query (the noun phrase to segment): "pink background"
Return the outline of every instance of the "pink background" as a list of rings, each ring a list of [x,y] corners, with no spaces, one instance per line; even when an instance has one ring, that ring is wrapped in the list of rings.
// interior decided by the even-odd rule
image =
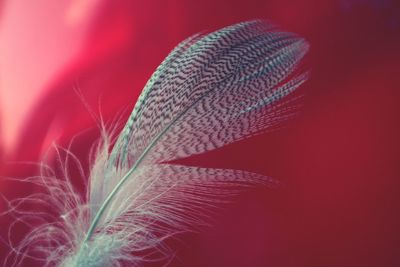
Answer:
[[[1,127],[0,172],[2,176],[25,177],[35,173],[35,167],[11,163],[15,161],[39,161],[53,141],[65,146],[79,133],[71,147],[87,170],[88,149],[98,135],[93,118],[83,103],[82,97],[96,114],[101,113],[105,119],[114,119],[123,111],[129,111],[151,73],[174,46],[187,37],[200,31],[209,31],[241,21],[256,18],[268,19],[285,30],[295,32],[305,37],[312,44],[305,64],[311,71],[310,80],[299,90],[304,96],[304,107],[297,118],[289,122],[283,130],[234,144],[214,152],[182,161],[195,165],[243,169],[268,175],[281,180],[285,184],[278,189],[255,188],[241,195],[216,218],[215,226],[198,235],[188,234],[181,237],[182,242],[170,241],[178,255],[172,266],[400,266],[400,140],[400,81],[400,6],[393,0],[350,0],[324,1],[314,0],[292,1],[287,0],[165,1],[116,1],[94,0],[85,5],[81,1],[51,0],[25,1],[2,1],[0,12],[0,119]],[[26,195],[34,190],[29,186],[0,179],[0,192],[9,198]],[[6,218],[0,233],[6,233]],[[7,208],[1,203],[0,210]],[[4,253],[7,247],[0,247]]]

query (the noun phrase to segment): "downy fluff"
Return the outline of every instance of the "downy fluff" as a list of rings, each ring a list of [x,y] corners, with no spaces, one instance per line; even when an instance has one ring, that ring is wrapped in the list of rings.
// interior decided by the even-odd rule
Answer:
[[[307,43],[295,34],[280,31],[264,21],[250,21],[230,26],[209,34],[192,36],[177,46],[158,67],[144,88],[124,128],[113,143],[105,134],[102,146],[96,151],[96,157],[87,180],[86,197],[76,191],[68,178],[58,179],[49,171],[27,180],[45,187],[47,193],[40,193],[8,203],[21,218],[41,217],[41,223],[31,231],[23,241],[13,247],[13,253],[7,259],[7,266],[16,266],[23,264],[24,258],[33,257],[44,262],[45,266],[86,267],[113,266],[143,266],[146,262],[166,258],[171,254],[164,241],[177,233],[188,231],[207,223],[207,213],[229,197],[245,187],[260,184],[274,186],[277,181],[265,176],[240,170],[204,168],[168,163],[174,160],[206,152],[272,129],[294,112],[285,97],[307,80],[307,73],[295,73],[296,68],[308,49]],[[21,203],[30,201],[44,203],[53,211],[46,215],[18,210]]]

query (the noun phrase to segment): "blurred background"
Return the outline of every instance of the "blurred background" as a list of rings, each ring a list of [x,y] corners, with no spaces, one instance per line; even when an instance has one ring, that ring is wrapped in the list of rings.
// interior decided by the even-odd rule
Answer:
[[[284,129],[234,144],[219,150],[181,161],[186,164],[243,169],[268,175],[283,181],[284,186],[275,190],[255,188],[240,196],[216,218],[215,227],[197,235],[192,234],[182,235],[180,242],[170,242],[177,254],[171,266],[400,266],[400,124],[400,4],[394,0],[312,0],[292,1],[288,0],[148,1],[126,0],[115,1],[97,0],[38,0],[34,1],[0,0],[0,177],[23,178],[37,173],[37,167],[26,163],[40,161],[46,154],[49,165],[57,165],[57,160],[49,148],[54,142],[65,147],[71,144],[71,150],[78,157],[87,173],[90,148],[99,135],[95,117],[101,115],[107,121],[126,118],[148,78],[163,59],[180,41],[197,32],[214,30],[240,21],[257,18],[266,19],[278,25],[284,30],[294,32],[306,38],[311,46],[306,65],[311,71],[311,78],[300,90],[304,105],[298,117],[287,123]],[[24,196],[37,190],[32,186],[0,178],[0,192],[9,199]],[[1,217],[0,234],[5,237],[10,218]],[[0,258],[10,249],[1,243]],[[22,230],[11,238],[17,240],[24,234]],[[7,208],[4,202],[0,202],[0,212]],[[33,261],[23,266],[41,266]],[[77,187],[82,186],[77,178]]]

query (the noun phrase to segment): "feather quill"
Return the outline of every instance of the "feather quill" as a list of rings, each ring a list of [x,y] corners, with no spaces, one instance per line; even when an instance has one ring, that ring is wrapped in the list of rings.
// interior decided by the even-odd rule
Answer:
[[[15,266],[21,263],[21,258],[39,254],[46,257],[45,265],[90,267],[105,266],[142,266],[148,261],[155,260],[152,251],[158,251],[160,255],[167,257],[169,252],[163,241],[177,233],[190,230],[207,222],[207,212],[213,209],[226,199],[243,188],[257,184],[274,186],[278,183],[273,179],[262,175],[239,170],[204,168],[173,164],[168,162],[209,151],[260,133],[279,125],[291,112],[291,108],[283,99],[307,80],[307,73],[294,74],[309,47],[305,40],[294,34],[280,31],[268,23],[256,20],[236,24],[206,35],[195,35],[180,43],[158,67],[144,88],[125,126],[114,143],[107,136],[97,154],[88,181],[87,197],[83,198],[72,187],[69,179],[56,179],[53,174],[47,174],[28,180],[45,186],[50,194],[35,195],[31,199],[40,199],[58,210],[60,217],[33,230],[13,251],[19,254],[19,260],[7,260]],[[8,203],[15,207],[19,202]]]

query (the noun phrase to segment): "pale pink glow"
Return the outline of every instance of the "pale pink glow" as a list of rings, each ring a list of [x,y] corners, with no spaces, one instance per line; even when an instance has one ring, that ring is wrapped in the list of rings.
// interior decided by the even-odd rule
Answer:
[[[3,7],[0,27],[0,110],[2,125],[2,142],[7,150],[11,150],[18,137],[18,133],[25,120],[37,101],[42,96],[53,81],[57,79],[79,53],[85,38],[85,33],[92,18],[91,14],[85,15],[87,8],[75,5],[77,1],[72,2],[67,0],[45,0],[29,1],[17,0],[15,1],[7,1]]]
[[[75,25],[79,25],[89,20],[89,19],[97,10],[102,0],[88,0],[84,1],[80,0],[71,0],[68,8],[66,11],[65,15],[66,23],[71,25],[71,26]]]

